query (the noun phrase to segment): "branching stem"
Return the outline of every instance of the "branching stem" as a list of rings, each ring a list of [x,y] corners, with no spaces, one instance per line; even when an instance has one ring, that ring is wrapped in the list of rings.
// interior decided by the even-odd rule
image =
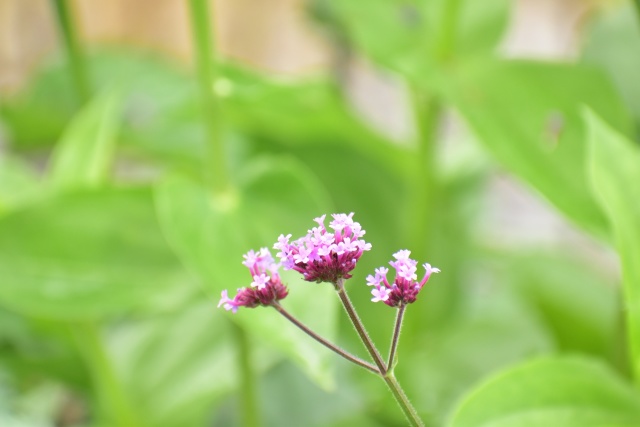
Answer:
[[[273,306],[277,311],[305,333],[318,342],[331,350],[347,360],[372,372],[376,374],[380,374],[380,370],[370,363],[363,360],[349,353],[318,335],[282,307],[279,303],[275,302]]]

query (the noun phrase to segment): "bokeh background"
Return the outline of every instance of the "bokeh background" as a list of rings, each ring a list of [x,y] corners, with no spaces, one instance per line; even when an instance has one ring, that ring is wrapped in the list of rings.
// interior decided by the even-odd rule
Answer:
[[[407,313],[396,374],[428,426],[459,425],[455,415],[462,399],[495,373],[547,355],[584,357],[606,366],[622,382],[631,379],[619,258],[606,210],[589,185],[584,107],[589,107],[616,131],[635,141],[639,116],[640,25],[631,2],[586,0],[450,1],[217,0],[209,3],[209,27],[198,34],[188,0],[95,1],[0,0],[0,426],[401,426],[405,422],[381,381],[339,360],[267,309],[241,310],[235,315],[215,309],[220,291],[248,285],[250,278],[240,263],[247,250],[272,245],[280,233],[301,235],[321,213],[354,212],[374,250],[364,255],[348,289],[375,342],[386,352],[393,322],[393,309],[372,303],[363,279],[400,249],[409,248],[420,262],[430,262],[442,270]],[[306,284],[290,274],[290,310],[354,353],[365,354],[327,285]],[[55,6],[66,4],[81,71],[75,70]],[[213,39],[213,64],[203,84],[196,46],[206,33]],[[214,108],[201,111],[202,100],[213,99]]]

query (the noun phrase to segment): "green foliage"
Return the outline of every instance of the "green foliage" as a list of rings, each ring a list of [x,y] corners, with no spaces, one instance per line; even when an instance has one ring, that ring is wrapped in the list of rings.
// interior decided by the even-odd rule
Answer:
[[[395,374],[428,426],[638,426],[640,395],[627,377],[640,373],[640,192],[640,156],[630,118],[638,119],[635,72],[638,23],[614,9],[596,17],[581,60],[575,64],[496,58],[513,2],[457,0],[409,1],[317,0],[310,8],[336,45],[337,70],[346,56],[360,55],[404,84],[414,102],[417,133],[413,141],[392,141],[376,132],[353,111],[342,80],[325,75],[284,79],[217,60],[214,79],[202,73],[199,83],[188,71],[141,53],[120,49],[84,56],[78,48],[74,64],[87,72],[94,96],[77,112],[77,72],[65,61],[43,66],[23,92],[1,101],[0,120],[9,143],[0,158],[0,424],[37,425],[42,416],[17,404],[53,384],[90,415],[75,425],[131,427],[226,426],[242,424],[242,412],[249,411],[266,426],[301,425],[333,427],[402,425],[401,413],[379,379],[336,358],[271,309],[240,310],[236,315],[215,308],[221,291],[247,286],[251,279],[241,260],[246,251],[271,246],[280,234],[302,236],[322,213],[354,212],[374,250],[364,254],[346,287],[375,343],[384,355],[395,313],[382,304],[371,304],[365,277],[404,247],[442,269],[406,313]],[[614,246],[622,261],[622,293],[598,257],[571,248],[507,243],[477,227],[494,207],[485,205],[487,185],[503,169],[533,189],[573,225]],[[282,274],[290,294],[282,304],[311,328],[351,352],[363,356],[363,347],[338,309],[331,285],[304,282],[293,272]],[[455,141],[442,141],[438,125],[453,110],[471,132]],[[213,161],[205,119],[225,130],[215,148],[226,153]],[[210,87],[217,108],[209,119],[201,117],[200,92]],[[257,406],[246,406],[252,391],[247,371],[256,383]],[[230,185],[202,181],[220,164],[217,177]],[[40,408],[51,404],[52,398],[34,398]],[[143,184],[130,182],[141,171]]]
[[[3,278],[3,285],[0,289],[0,299],[4,305],[23,313],[60,319],[100,318],[105,315],[120,313],[133,307],[161,301],[163,293],[170,292],[174,286],[186,286],[189,282],[176,258],[166,244],[156,221],[149,187],[124,189],[108,188],[88,192],[82,191],[45,198],[4,216],[0,221],[0,274]]]
[[[591,111],[587,111],[584,116],[589,128],[589,171],[595,193],[603,209],[608,215],[621,261],[625,309],[629,345],[631,349],[631,367],[637,382],[640,380],[640,266],[637,261],[640,257],[640,188],[632,183],[640,182],[640,149],[610,127],[600,118]]]
[[[96,187],[106,183],[114,154],[117,129],[120,123],[119,116],[119,96],[117,92],[109,91],[100,97],[96,98],[79,113],[68,126],[51,156],[50,167],[48,178],[52,186],[58,190],[88,187]]]
[[[607,367],[595,361],[574,357],[550,358],[526,363],[503,372],[476,388],[464,399],[448,425],[455,427],[492,426],[503,427],[527,425],[533,427],[538,426],[561,425],[568,427],[609,426],[638,426],[640,415],[640,398],[635,390],[619,378]]]
[[[330,202],[320,183],[293,159],[261,158],[247,165],[238,178],[239,188],[237,192],[216,195],[202,185],[178,175],[169,175],[158,185],[156,196],[160,221],[171,244],[187,266],[199,276],[205,288],[217,297],[224,288],[232,290],[245,286],[250,275],[239,256],[252,248],[271,247],[281,233],[301,235],[311,226],[313,218],[328,210]],[[293,325],[288,324],[272,309],[268,314],[256,309],[256,313],[244,313],[235,319],[249,331],[266,340],[295,359],[312,377],[325,386],[329,386],[331,381],[327,371],[330,354],[319,352],[314,342],[303,339]],[[334,316],[337,302],[331,293],[317,290],[313,298],[302,294],[309,285],[289,279],[291,294],[284,304],[324,335],[331,337],[335,334]]]

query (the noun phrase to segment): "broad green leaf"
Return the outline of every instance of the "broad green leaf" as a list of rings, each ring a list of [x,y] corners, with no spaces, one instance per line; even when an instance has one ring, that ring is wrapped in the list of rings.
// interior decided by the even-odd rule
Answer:
[[[162,301],[178,285],[185,285],[189,283],[178,261],[167,246],[157,225],[149,188],[109,189],[90,192],[76,192],[40,200],[22,209],[13,211],[0,219],[0,275],[2,282],[0,289],[0,303],[16,311],[40,316],[64,319],[95,318]]]
[[[552,251],[513,251],[495,250],[490,253],[490,263],[495,266],[494,274],[512,286],[522,297],[524,302],[538,313],[541,322],[552,336],[558,350],[566,352],[579,352],[610,359],[614,358],[616,349],[614,343],[619,325],[619,295],[612,279],[607,277],[600,266],[591,264],[588,260],[582,259],[574,255]]]
[[[622,98],[636,120],[640,119],[640,87],[637,83],[637,71],[640,67],[640,56],[630,53],[640,49],[640,27],[634,5],[629,2],[621,2],[613,4],[607,4],[604,10],[594,16],[586,32],[586,38],[582,52],[582,62],[596,65],[607,73],[618,90]]]
[[[419,340],[416,335],[408,336],[402,335],[398,357],[397,376],[419,411],[429,415],[430,425],[444,425],[444,420],[459,397],[478,381],[490,374],[535,355],[549,354],[554,348],[553,339],[533,309],[508,286],[492,281],[481,283],[481,292],[476,288],[469,289],[468,282],[460,309],[461,314],[443,327],[423,332]],[[407,311],[408,320],[419,315],[417,306]],[[436,277],[428,286],[440,286]]]
[[[35,173],[28,166],[17,158],[9,157],[0,157],[0,215],[3,214],[36,196],[39,192],[40,186]]]
[[[588,165],[590,177],[596,197],[610,222],[621,261],[624,296],[624,312],[626,316],[626,326],[630,349],[631,366],[637,380],[640,381],[640,262],[640,192],[640,188],[637,184],[640,180],[640,148],[615,131],[602,118],[588,109],[585,113],[585,119],[589,129],[589,142]]]
[[[103,184],[108,176],[115,149],[115,140],[120,121],[119,115],[120,111],[119,107],[121,102],[119,93],[114,91],[108,91],[93,99],[71,122],[62,136],[52,155],[48,177],[53,187],[57,189],[67,189],[93,187]]]
[[[552,426],[575,427],[602,427],[606,426],[625,427],[640,426],[640,395],[606,366],[593,360],[574,357],[557,357],[528,362],[505,371],[488,380],[467,395],[462,401],[447,425],[453,427],[545,427]]]
[[[449,73],[428,81],[434,90],[440,90],[445,98],[455,106],[480,141],[503,166],[534,187],[563,213],[580,226],[600,237],[608,238],[608,227],[602,211],[593,199],[586,181],[584,159],[586,135],[579,110],[583,104],[591,106],[617,128],[628,132],[629,126],[626,114],[614,90],[602,74],[583,66],[539,63],[520,61],[482,61],[475,63],[466,63],[451,69]]]
[[[280,234],[304,235],[313,224],[313,218],[327,212],[330,203],[324,189],[306,169],[290,159],[263,158],[249,164],[238,179],[239,189],[237,193],[216,197],[204,186],[178,175],[170,175],[158,185],[156,193],[158,213],[164,233],[187,267],[198,275],[208,292],[217,300],[223,289],[228,289],[232,296],[236,288],[246,287],[252,278],[242,263],[242,255],[252,249],[271,248]],[[246,327],[247,331],[261,337],[295,360],[317,381],[325,386],[329,385],[327,361],[335,357],[306,337],[274,310],[260,308],[241,310],[230,318]],[[319,332],[330,339],[335,335],[336,298],[329,284],[318,290],[321,285],[306,283],[289,283],[291,293],[282,304]]]
[[[480,3],[468,0],[449,2],[442,0],[429,1],[411,0],[401,2],[389,0],[318,0],[314,9],[316,17],[328,24],[333,32],[338,33],[339,38],[346,38],[361,51],[378,63],[413,78],[436,66],[440,55],[475,55],[479,53],[489,53],[495,49],[507,23],[509,2],[505,0],[491,0]],[[442,39],[444,31],[452,32],[452,40],[446,41]],[[444,25],[453,25],[455,28],[445,30]],[[454,7],[447,10],[452,2]],[[453,19],[449,22],[449,13]]]
[[[186,306],[176,312],[135,320],[114,331],[108,346],[122,382],[135,405],[136,411],[148,426],[158,427],[187,426],[199,426],[204,425],[216,400],[233,390],[236,385],[237,358],[233,346],[229,344],[231,340],[224,314],[216,310],[211,301],[204,301]],[[268,361],[256,358],[255,371],[261,371]]]

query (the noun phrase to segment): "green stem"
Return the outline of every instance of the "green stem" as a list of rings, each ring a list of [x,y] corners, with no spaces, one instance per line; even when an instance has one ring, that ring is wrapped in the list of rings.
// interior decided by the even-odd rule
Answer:
[[[457,23],[461,2],[460,0],[448,0],[444,2],[444,9],[441,21],[440,39],[438,45],[438,54],[441,59],[448,59],[452,57],[456,48]]]
[[[74,82],[75,87],[80,104],[84,104],[90,97],[89,81],[86,69],[84,58],[75,30],[70,14],[66,0],[52,0],[56,14],[58,27],[62,37]]]
[[[380,374],[380,371],[373,365],[351,354],[339,347],[333,344],[317,334],[283,308],[279,303],[275,302],[273,306],[279,313],[312,338],[318,342],[347,360],[372,372],[376,374]]]
[[[423,427],[424,425],[398,382],[395,378],[391,369],[387,369],[386,365],[377,349],[371,340],[344,289],[344,279],[339,279],[334,285],[347,314],[366,348],[377,366],[381,376],[389,388],[398,404],[412,426],[419,427]]]
[[[387,368],[379,352],[373,343],[355,310],[344,288],[344,279],[339,279],[334,285],[337,291],[339,297],[344,307],[346,312],[363,343],[374,361],[378,369],[382,375],[386,374]]]
[[[406,305],[402,304],[398,309],[395,325],[390,348],[390,351],[387,364],[388,370],[392,372],[394,367],[394,360],[401,330],[404,313],[406,309]]]
[[[240,411],[243,417],[242,421],[242,425],[246,427],[255,427],[260,426],[256,387],[255,381],[256,375],[251,362],[251,349],[249,341],[245,331],[239,326],[232,322],[238,351],[238,364],[241,381],[241,404],[242,406]]]
[[[413,178],[414,188],[410,196],[412,201],[409,210],[411,216],[407,233],[412,248],[417,259],[425,259],[427,255],[426,245],[431,241],[434,224],[433,206],[437,203],[438,182],[436,173],[435,150],[438,135],[439,121],[442,109],[440,102],[437,98],[428,96],[420,89],[415,88],[412,92],[414,112],[417,132],[418,152],[415,158]]]
[[[113,420],[107,424],[119,427],[137,427],[145,425],[137,416],[126,393],[118,379],[113,367],[106,349],[98,326],[90,322],[84,322],[71,325],[71,331],[78,348],[89,368],[97,395],[99,405],[106,416]]]
[[[418,415],[416,410],[412,405],[392,372],[388,372],[382,377],[393,394],[396,401],[401,408],[411,426],[418,427],[424,427],[424,424]]]
[[[635,0],[633,1],[634,5],[634,9],[635,7],[637,17],[640,22],[640,0]]]
[[[218,70],[215,63],[216,57],[215,44],[212,39],[213,35],[209,22],[210,14],[207,0],[190,0],[189,5],[194,46],[197,75],[200,88],[200,94],[203,118],[207,134],[207,160],[205,164],[205,173],[211,184],[214,191],[218,194],[226,193],[230,187],[227,169],[223,137],[223,121],[221,117],[221,108],[212,86],[218,77]]]

